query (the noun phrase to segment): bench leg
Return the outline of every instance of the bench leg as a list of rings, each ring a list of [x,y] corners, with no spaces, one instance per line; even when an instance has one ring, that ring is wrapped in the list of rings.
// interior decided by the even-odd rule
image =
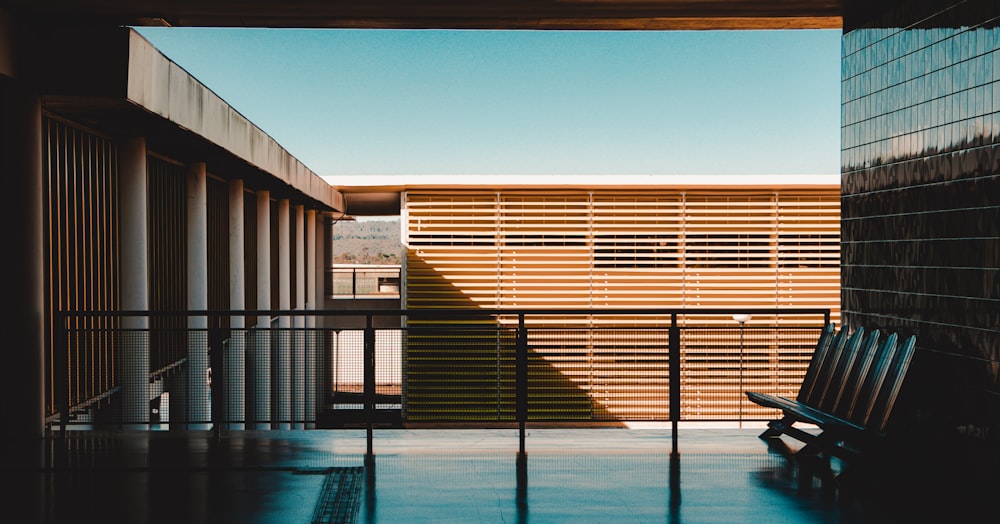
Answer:
[[[785,431],[794,422],[794,418],[789,416],[785,416],[780,419],[769,422],[767,429],[757,436],[762,439],[770,439],[780,437]]]

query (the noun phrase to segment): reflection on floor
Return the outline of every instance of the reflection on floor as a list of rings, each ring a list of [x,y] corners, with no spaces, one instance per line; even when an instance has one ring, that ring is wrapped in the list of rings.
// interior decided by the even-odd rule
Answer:
[[[44,440],[36,449],[5,448],[4,477],[14,479],[4,511],[8,515],[27,515],[25,522],[238,523],[301,522],[427,523],[575,522],[770,522],[897,522],[907,515],[927,516],[937,511],[955,515],[954,501],[898,496],[888,491],[879,497],[855,495],[819,480],[757,438],[760,428],[681,428],[677,435],[678,454],[673,454],[670,429],[651,428],[527,429],[524,454],[520,453],[518,429],[376,429],[369,454],[365,430],[264,431],[260,432],[71,432]]]

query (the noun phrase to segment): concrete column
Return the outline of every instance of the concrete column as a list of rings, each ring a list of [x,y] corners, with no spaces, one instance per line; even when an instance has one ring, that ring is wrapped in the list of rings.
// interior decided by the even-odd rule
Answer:
[[[247,362],[248,382],[247,408],[248,416],[247,429],[270,429],[271,413],[271,345],[270,314],[262,314],[257,317],[257,324],[253,334]],[[257,198],[257,251],[256,255],[257,265],[257,310],[271,310],[270,275],[271,268],[270,257],[270,192],[266,190],[258,190],[256,194]]]
[[[289,315],[281,314],[278,319],[278,331],[280,339],[275,354],[275,386],[277,397],[277,408],[276,415],[280,429],[290,429],[291,409],[291,324]],[[278,238],[278,287],[279,299],[278,308],[283,311],[291,310],[290,239],[289,229],[290,211],[289,199],[279,199],[278,204],[277,234]]]
[[[224,359],[225,411],[226,429],[244,430],[246,417],[245,406],[245,385],[246,317],[242,315],[233,315],[230,319],[230,336]],[[229,181],[229,309],[237,311],[246,309],[245,226],[244,221],[244,181],[239,179]]]
[[[5,203],[2,207],[7,249],[11,256],[6,257],[5,297],[10,307],[6,308],[4,365],[0,367],[0,395],[7,400],[4,408],[4,435],[14,439],[35,439],[43,436],[45,429],[44,333],[45,329],[44,271],[43,184],[42,151],[42,117],[40,97],[31,84],[6,76],[13,69],[16,51],[13,37],[15,21],[0,10],[0,124],[3,138],[0,142],[0,172],[4,173]]]
[[[317,335],[320,339],[318,343],[319,347],[316,353],[316,369],[314,375],[317,381],[315,389],[315,398],[318,412],[325,408],[328,399],[326,394],[331,391],[330,370],[333,362],[334,342],[334,333],[327,327],[328,316],[316,317],[318,329]],[[329,244],[332,240],[332,224],[327,215],[318,215],[316,231],[316,269],[314,273],[317,282],[316,299],[317,309],[322,310],[326,308],[326,300],[325,288],[326,270],[329,264],[327,255],[330,251]]]
[[[305,350],[304,388],[305,396],[304,400],[305,422],[306,430],[315,428],[317,399],[316,388],[317,383],[316,376],[317,353],[320,349],[317,343],[319,339],[316,335],[315,329],[317,325],[315,316],[311,315],[305,318],[306,333]],[[317,215],[316,210],[310,209],[305,212],[305,280],[306,310],[317,310],[316,269],[316,223]]]
[[[292,409],[293,429],[304,429],[305,411],[305,325],[306,317],[302,315],[297,315],[292,318],[293,332],[292,371],[291,375],[292,393]],[[297,204],[294,208],[295,230],[295,274],[296,296],[295,309],[299,311],[305,311],[307,302],[305,281],[306,277],[305,238],[306,234],[304,207]]]
[[[207,172],[205,163],[192,163],[187,169],[187,293],[188,309],[192,311],[208,310],[207,197]],[[188,316],[187,412],[182,420],[191,429],[210,429],[211,411],[211,399],[207,378],[209,363],[208,347],[209,343],[207,316]]]
[[[146,312],[149,308],[148,279],[148,223],[146,142],[144,137],[123,139],[119,146],[119,159],[121,202],[121,230],[122,310]],[[149,316],[126,316],[123,320],[123,327],[127,332],[119,358],[123,404],[123,424],[127,427],[147,427],[150,421],[149,404]]]

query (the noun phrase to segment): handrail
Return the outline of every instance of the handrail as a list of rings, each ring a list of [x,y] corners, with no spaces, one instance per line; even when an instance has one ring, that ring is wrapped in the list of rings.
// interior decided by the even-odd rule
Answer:
[[[593,315],[597,314],[618,315],[720,315],[739,314],[762,315],[823,315],[828,324],[831,312],[830,308],[498,308],[421,308],[419,309],[355,309],[349,310],[329,309],[265,309],[243,310],[119,310],[115,311],[93,310],[60,311],[56,314],[66,318],[94,316],[269,316],[417,316],[448,314],[458,316],[500,315],[515,315],[521,313],[528,315]]]
[[[362,329],[337,327],[331,328],[322,325],[318,330],[325,330],[331,333],[337,333],[343,329],[363,331],[365,335],[364,338],[364,354],[363,356],[365,365],[364,382],[364,400],[363,404],[366,412],[365,419],[368,426],[372,426],[372,412],[376,410],[375,398],[377,397],[376,393],[375,384],[376,376],[374,371],[375,359],[375,331],[373,319],[377,317],[392,316],[410,320],[414,320],[431,319],[441,321],[430,326],[423,326],[422,323],[405,325],[397,328],[389,328],[392,329],[411,330],[410,333],[418,333],[417,330],[422,329],[438,327],[448,327],[448,320],[459,320],[470,317],[507,317],[504,325],[497,325],[498,329],[503,329],[508,334],[503,336],[513,335],[516,342],[511,346],[503,346],[508,347],[512,350],[516,349],[516,358],[513,352],[510,357],[503,358],[510,358],[511,365],[516,367],[517,372],[516,388],[510,391],[512,395],[516,392],[516,400],[513,396],[507,397],[511,401],[515,401],[516,407],[516,421],[523,433],[524,424],[528,421],[528,411],[526,407],[528,402],[527,372],[525,371],[528,367],[526,359],[530,358],[534,359],[544,354],[545,348],[545,343],[540,347],[535,345],[535,342],[531,342],[531,348],[528,347],[529,341],[529,337],[538,337],[538,333],[542,333],[541,337],[546,337],[545,330],[558,329],[565,329],[552,326],[543,326],[528,327],[532,324],[525,321],[534,317],[549,317],[558,316],[562,317],[573,316],[609,316],[607,317],[622,316],[636,317],[638,316],[657,317],[662,317],[662,322],[657,318],[656,322],[645,326],[625,327],[626,330],[633,329],[646,333],[646,335],[639,334],[639,338],[627,338],[612,342],[613,346],[609,346],[607,340],[604,335],[597,335],[597,338],[591,339],[592,335],[586,335],[587,340],[590,340],[584,344],[603,344],[603,346],[594,346],[586,345],[587,351],[593,350],[593,348],[599,348],[598,351],[608,351],[609,353],[603,353],[613,358],[621,358],[620,355],[624,355],[630,350],[626,349],[629,344],[638,344],[640,357],[638,358],[657,358],[655,366],[663,366],[660,371],[662,377],[670,377],[670,380],[663,382],[664,388],[669,382],[669,394],[664,389],[663,393],[668,395],[670,399],[660,396],[658,392],[655,402],[664,402],[657,407],[658,416],[667,415],[669,412],[669,420],[674,427],[681,418],[682,406],[681,401],[682,393],[681,384],[682,380],[673,380],[673,377],[680,377],[684,372],[681,367],[682,353],[682,347],[694,347],[704,355],[704,349],[697,349],[698,346],[691,346],[686,342],[681,342],[681,333],[682,329],[708,330],[702,335],[695,335],[699,337],[713,337],[711,344],[717,344],[718,349],[727,348],[725,353],[719,353],[720,356],[727,355],[731,355],[735,358],[734,346],[732,345],[732,341],[728,340],[726,336],[712,335],[713,330],[718,329],[730,329],[725,325],[721,326],[713,325],[711,321],[705,326],[701,326],[700,320],[698,325],[687,324],[682,327],[681,323],[684,316],[708,316],[725,315],[730,316],[743,314],[764,317],[771,315],[776,316],[785,316],[792,315],[802,317],[807,315],[812,316],[821,316],[823,319],[823,325],[828,325],[830,318],[830,309],[822,308],[602,308],[598,309],[590,308],[504,308],[493,309],[451,308],[438,308],[434,309],[396,309],[392,310],[374,309],[340,310],[321,310],[299,309],[289,309],[285,310],[279,309],[232,310],[211,310],[157,311],[71,311],[59,313],[62,319],[60,324],[65,328],[59,331],[62,337],[57,337],[57,342],[61,344],[76,344],[77,338],[65,337],[66,334],[73,331],[82,329],[84,333],[88,330],[89,322],[80,320],[89,317],[95,317],[114,316],[118,317],[131,316],[173,316],[202,317],[207,316],[221,319],[235,316],[258,317],[262,317],[272,319],[283,317],[300,317],[304,316],[309,317],[361,317],[365,319]],[[804,329],[820,328],[821,324],[817,320],[814,325],[812,320],[807,320],[803,318],[801,323],[796,321],[793,325],[763,325],[746,328],[757,330],[765,329],[770,331],[779,330],[767,335],[772,342],[763,342],[766,344],[774,344],[773,340],[777,333],[786,328],[799,330]],[[592,419],[596,421],[612,419],[601,418],[611,416],[616,418],[624,416],[621,420],[631,420],[626,417],[635,416],[631,410],[633,408],[625,408],[627,411],[606,411]],[[219,378],[219,382],[222,382],[222,371],[217,367],[224,364],[225,360],[221,360],[221,351],[225,351],[220,347],[219,351],[215,351],[211,352],[212,361],[211,365],[216,367],[215,374]],[[85,400],[87,396],[82,397],[75,392],[74,401],[64,396],[61,400],[63,408],[63,413],[68,413],[73,404],[79,405],[81,399]],[[237,328],[248,332],[267,331],[269,326],[262,326],[246,325],[248,326]],[[208,322],[207,329],[211,331],[221,329],[227,330],[231,328],[215,322]],[[743,345],[741,342],[740,347],[740,356],[739,373],[741,374],[740,382],[742,385],[742,373],[744,372],[743,357]],[[441,333],[446,333],[446,339],[450,341],[459,341],[464,336],[460,333],[456,335],[447,334],[447,330]],[[489,326],[475,325],[477,326],[461,326],[457,324],[454,327],[458,329],[478,329],[489,328]],[[602,327],[587,326],[585,329],[609,329],[618,327],[619,326],[610,326]],[[418,339],[421,344],[434,343],[432,338]],[[713,413],[721,413],[719,405],[714,405],[710,404]],[[730,367],[725,369],[730,369],[732,373],[736,372],[736,363],[725,364]],[[100,326],[93,326],[98,330],[116,330],[119,328],[108,328]],[[502,344],[508,344],[511,342],[503,342],[498,337],[497,342],[497,348],[500,348]],[[619,402],[630,402],[641,397],[630,397]],[[532,414],[532,420],[549,420],[538,418],[538,415]],[[499,411],[497,421],[504,420],[512,420],[509,418],[500,418]],[[314,330],[314,328],[302,329],[303,333]],[[210,336],[207,340],[212,344],[211,340],[218,340],[214,337]],[[554,322],[558,324],[563,322],[563,319],[559,319]],[[94,392],[87,394],[91,396],[95,395],[101,392]],[[458,362],[455,365],[460,367],[465,364]],[[59,389],[62,393],[62,384],[58,384]],[[500,360],[498,360],[497,369],[500,369]],[[791,346],[781,345],[776,347],[793,347]],[[513,414],[509,413],[503,417],[509,417]],[[276,331],[285,331],[285,328],[281,328]],[[424,337],[424,334],[418,334],[417,337]],[[221,402],[220,397],[215,397],[217,401]],[[645,395],[640,398],[649,400]],[[571,344],[578,344],[578,342],[568,342]],[[662,335],[656,335],[653,333],[662,333]],[[500,380],[500,375],[498,375],[496,380]],[[669,401],[669,406],[665,403],[668,399]],[[603,401],[599,406],[604,407]],[[555,367],[552,371],[559,371]],[[588,377],[587,384],[591,384]],[[629,322],[636,320],[633,317]],[[731,329],[736,329],[735,324]],[[647,337],[644,342],[642,337]],[[534,356],[529,357],[529,352]],[[597,380],[602,380],[599,375]],[[302,328],[290,328],[293,330]],[[79,337],[78,333],[73,337]],[[65,342],[69,340],[73,340],[73,342]],[[570,351],[578,351],[578,348]],[[57,369],[65,369],[67,368],[61,367]],[[509,379],[515,379],[512,375]],[[656,420],[664,420],[661,417]],[[372,367],[368,368],[370,362]],[[535,335],[528,335],[533,332]],[[56,353],[63,350],[56,350]],[[151,379],[156,378],[150,375]],[[691,409],[689,406],[684,409]],[[270,327],[274,327],[272,322]],[[230,336],[228,332],[225,336]],[[729,343],[729,347],[724,345]],[[649,374],[647,378],[653,376]],[[602,382],[597,382],[594,384],[599,384]],[[499,394],[499,384],[497,392]],[[321,387],[316,390],[321,391]],[[623,408],[613,408],[619,410]],[[271,418],[272,422],[276,419]],[[644,322],[638,322],[640,325]],[[314,349],[318,351],[319,347]],[[500,354],[498,350],[498,359]],[[660,355],[658,358],[654,355]],[[399,370],[393,373],[399,373]],[[597,399],[591,399],[592,402]],[[70,347],[67,345],[65,349]],[[538,409],[537,405],[534,409]],[[516,318],[516,325],[514,322]],[[539,350],[543,352],[538,353]]]

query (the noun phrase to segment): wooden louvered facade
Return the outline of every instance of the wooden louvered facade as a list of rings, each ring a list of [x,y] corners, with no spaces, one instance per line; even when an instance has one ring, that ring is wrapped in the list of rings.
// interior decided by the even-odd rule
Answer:
[[[609,314],[608,309],[667,308],[830,308],[830,319],[839,324],[839,186],[766,189],[748,187],[676,188],[624,190],[544,189],[407,189],[402,200],[402,233],[407,252],[404,293],[405,308],[412,310],[451,308],[516,309],[552,308],[594,309],[593,316],[528,317],[533,376],[550,381],[531,396],[537,420],[664,419],[668,416],[668,337],[662,317]],[[731,419],[756,410],[741,400],[740,386],[794,394],[818,331],[790,337],[776,330],[817,325],[817,319],[791,315],[755,316],[747,325],[745,355],[735,349],[741,334],[731,316],[687,315],[680,319],[684,327],[682,392],[684,419]],[[504,406],[508,380],[499,363],[495,375],[474,370],[501,352],[499,342],[474,343],[477,337],[460,336],[458,341],[422,329],[434,320],[410,320],[405,352],[404,373],[408,420],[489,417],[493,415],[455,407],[463,398],[495,395]],[[468,327],[511,329],[517,319],[463,320]]]
[[[527,190],[485,191],[408,190],[404,198],[403,235],[408,250],[406,276],[406,307],[410,309],[454,307],[505,308],[627,308],[828,307],[837,321],[839,310],[839,187],[818,189],[770,190],[723,189],[703,190],[579,191]],[[776,322],[797,322],[784,316]],[[773,324],[776,319],[758,319]]]

